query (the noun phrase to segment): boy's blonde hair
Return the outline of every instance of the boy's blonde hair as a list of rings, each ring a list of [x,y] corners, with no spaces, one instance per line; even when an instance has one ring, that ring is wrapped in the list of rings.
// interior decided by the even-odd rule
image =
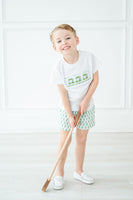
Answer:
[[[50,35],[50,39],[52,43],[54,43],[53,38],[54,32],[60,29],[62,29],[70,31],[74,34],[75,38],[76,36],[76,31],[73,27],[68,24],[61,24],[57,26],[53,29],[53,30]]]

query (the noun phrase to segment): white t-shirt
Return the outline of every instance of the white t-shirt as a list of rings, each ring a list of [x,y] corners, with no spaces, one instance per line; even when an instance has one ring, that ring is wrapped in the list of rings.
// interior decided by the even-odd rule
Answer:
[[[79,105],[82,100],[86,94],[93,77],[93,75],[98,69],[100,65],[101,65],[99,61],[91,52],[83,51],[79,50],[79,58],[77,62],[73,64],[69,64],[65,61],[63,57],[56,63],[52,71],[51,77],[51,81],[57,84],[63,84],[65,88],[68,92],[69,99],[71,106],[72,111],[78,111],[79,109]],[[93,98],[90,99],[89,105],[87,110],[88,110],[94,105]],[[59,107],[63,109],[65,109],[60,98]]]

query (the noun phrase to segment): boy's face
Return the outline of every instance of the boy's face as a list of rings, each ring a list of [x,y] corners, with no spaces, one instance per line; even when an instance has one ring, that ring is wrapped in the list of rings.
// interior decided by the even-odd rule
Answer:
[[[67,30],[61,29],[60,29],[56,31],[55,32],[53,36],[54,43],[53,46],[54,50],[56,50],[56,51],[61,53],[63,55],[69,55],[73,53],[73,51],[77,50],[77,46],[79,43],[79,38],[74,36],[73,32]]]

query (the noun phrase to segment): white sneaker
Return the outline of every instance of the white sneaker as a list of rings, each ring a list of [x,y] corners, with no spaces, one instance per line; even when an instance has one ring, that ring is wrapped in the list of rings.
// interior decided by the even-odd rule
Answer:
[[[60,190],[64,188],[64,178],[61,176],[56,176],[53,180],[53,189]]]
[[[80,173],[82,174],[80,175],[76,172],[74,172],[73,176],[75,179],[87,184],[93,184],[95,181],[95,179],[88,175],[84,172]]]

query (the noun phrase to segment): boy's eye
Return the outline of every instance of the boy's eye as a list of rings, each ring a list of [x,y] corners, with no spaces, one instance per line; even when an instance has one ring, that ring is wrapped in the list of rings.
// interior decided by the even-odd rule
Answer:
[[[62,41],[60,40],[58,41],[56,42],[59,43]]]
[[[65,38],[68,40],[71,38],[69,37]]]

